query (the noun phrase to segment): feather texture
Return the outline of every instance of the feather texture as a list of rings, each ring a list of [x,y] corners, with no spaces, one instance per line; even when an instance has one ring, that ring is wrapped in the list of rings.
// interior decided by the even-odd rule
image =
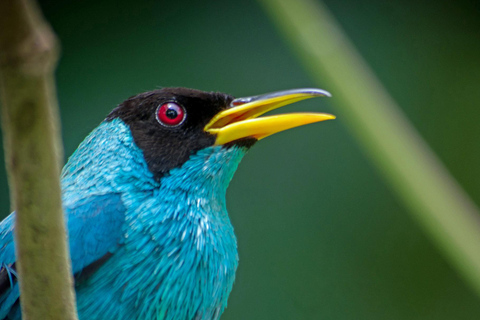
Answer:
[[[218,319],[226,306],[228,296],[232,288],[238,261],[236,241],[226,209],[225,198],[226,189],[239,163],[247,149],[236,146],[227,147],[211,146],[198,151],[179,167],[172,170],[158,182],[149,170],[142,151],[135,143],[129,128],[121,119],[104,122],[88,136],[69,160],[62,173],[63,202],[68,223],[69,239],[73,272],[81,281],[76,282],[77,303],[80,320],[95,319]],[[13,239],[13,213],[0,223],[0,262],[7,267],[15,262]],[[14,280],[9,289],[0,296],[0,319],[20,319],[18,300],[18,286]],[[92,272],[82,273],[100,259],[102,263]]]

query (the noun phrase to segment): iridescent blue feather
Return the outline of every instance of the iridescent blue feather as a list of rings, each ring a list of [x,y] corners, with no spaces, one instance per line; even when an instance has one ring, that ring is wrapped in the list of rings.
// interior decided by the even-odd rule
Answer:
[[[159,181],[155,180],[144,159],[142,152],[134,143],[129,127],[118,119],[103,123],[88,136],[69,160],[63,171],[62,178],[63,202],[68,225],[73,272],[77,277],[76,288],[78,312],[81,320],[105,319],[147,319],[218,319],[227,305],[227,298],[232,288],[238,261],[236,241],[226,209],[225,198],[226,189],[246,149],[239,147],[209,147],[199,151],[180,167],[174,169]],[[14,213],[0,223],[0,262],[9,265],[15,262],[12,231]],[[0,319],[20,319],[18,300],[18,284],[14,286],[0,297]],[[87,267],[107,255],[108,259],[93,272],[82,278]]]

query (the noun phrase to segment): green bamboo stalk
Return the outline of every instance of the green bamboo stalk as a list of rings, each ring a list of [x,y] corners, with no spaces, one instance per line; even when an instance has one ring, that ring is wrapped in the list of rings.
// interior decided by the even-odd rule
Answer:
[[[61,146],[58,111],[53,73],[56,65],[58,54],[56,38],[41,14],[34,0],[0,0],[0,89],[2,109],[2,127],[4,134],[6,162],[12,203],[16,211],[15,232],[16,265],[19,277],[22,318],[28,320],[77,320],[72,276],[63,216],[59,178],[63,152]]]
[[[416,131],[359,54],[328,10],[321,2],[312,0],[261,0],[260,2],[296,52],[306,70],[315,81],[328,85],[327,89],[333,93],[333,101],[339,114],[338,118],[346,122],[361,145],[381,172],[392,189],[406,205],[423,228],[446,257],[480,296],[480,216],[477,208]]]

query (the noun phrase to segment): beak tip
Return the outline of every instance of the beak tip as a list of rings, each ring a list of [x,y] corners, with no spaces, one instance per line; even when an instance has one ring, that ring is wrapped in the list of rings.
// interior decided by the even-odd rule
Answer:
[[[311,88],[313,89],[298,89],[298,91],[304,90],[303,91],[306,93],[311,94],[312,97],[316,97],[314,96],[321,97],[326,97],[331,98],[332,96],[333,95],[329,92],[325,90],[321,89]]]
[[[330,98],[332,97],[332,94],[330,92],[322,90],[323,92],[322,96]]]
[[[336,116],[331,114],[326,113],[322,113],[320,114],[315,114],[313,115],[318,115],[318,116],[320,119],[320,121],[331,120],[337,119],[336,118]]]

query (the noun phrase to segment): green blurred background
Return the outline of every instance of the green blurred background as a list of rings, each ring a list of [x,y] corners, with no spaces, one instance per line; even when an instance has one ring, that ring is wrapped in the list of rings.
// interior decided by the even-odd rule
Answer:
[[[236,231],[241,259],[236,282],[223,319],[476,319],[480,316],[480,300],[441,255],[383,181],[339,118],[334,121],[299,128],[265,139],[253,148],[241,164],[227,195],[230,215]],[[253,1],[180,1],[173,3],[149,0],[69,1],[41,1],[42,9],[61,40],[62,56],[57,74],[65,150],[67,157],[113,107],[131,95],[163,86],[182,86],[243,96],[291,88],[314,86],[258,4]],[[480,125],[480,1],[336,1],[325,2],[396,101],[474,201],[480,204]],[[332,99],[315,99],[287,107],[281,111],[312,110],[334,113],[335,91]],[[0,171],[0,215],[9,214],[8,190],[2,152]],[[321,88],[329,90],[329,84],[325,82]]]

